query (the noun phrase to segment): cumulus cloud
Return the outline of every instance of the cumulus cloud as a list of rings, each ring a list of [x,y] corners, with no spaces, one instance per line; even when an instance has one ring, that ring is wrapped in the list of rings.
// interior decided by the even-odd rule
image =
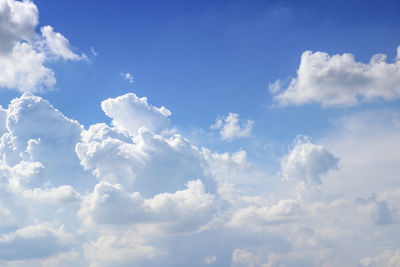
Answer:
[[[199,180],[188,182],[186,189],[172,193],[165,193],[159,194],[149,199],[143,199],[139,192],[128,193],[124,191],[120,185],[114,185],[104,182],[97,184],[92,194],[88,195],[84,201],[80,212],[81,216],[86,217],[93,223],[104,224],[131,224],[135,223],[144,224],[161,224],[164,229],[168,227],[167,229],[181,232],[192,231],[211,220],[217,210],[216,203],[213,196],[206,193],[203,183]]]
[[[172,192],[190,180],[203,177],[203,163],[201,151],[190,143],[180,135],[176,134],[171,136],[166,137],[154,134],[146,129],[141,129],[135,138],[130,137],[114,128],[101,124],[103,125],[94,125],[82,133],[82,140],[76,146],[76,152],[84,168],[88,170],[92,170],[93,174],[100,180],[114,183],[118,183],[128,188],[138,188],[146,194],[151,195],[163,192]]]
[[[2,53],[7,53],[13,50],[14,46],[22,40],[32,40],[35,36],[34,31],[38,23],[38,10],[36,6],[33,2],[29,1],[2,0],[0,3],[0,39],[2,40],[0,43],[0,50]]]
[[[15,89],[21,92],[32,91],[32,92],[41,91],[47,88],[50,88],[54,86],[56,82],[53,71],[44,65],[46,58],[45,54],[36,51],[28,43],[18,43],[13,48],[11,52],[3,54],[0,54],[0,86],[11,89]]]
[[[400,221],[400,189],[397,185],[399,125],[398,118],[393,112],[360,114],[342,119],[334,125],[338,130],[313,145],[308,138],[299,137],[281,163],[280,177],[293,182],[287,183],[255,167],[247,151],[241,149],[233,153],[219,153],[203,147],[197,147],[177,132],[163,131],[169,124],[169,116],[160,115],[161,111],[142,99],[129,95],[115,101],[108,107],[114,121],[110,124],[96,123],[84,129],[78,122],[68,118],[42,98],[27,93],[13,100],[7,108],[0,109],[0,127],[2,134],[0,141],[0,266],[50,266],[54,265],[99,266],[276,266],[280,264],[290,266],[356,266],[360,264],[367,266],[381,265],[395,260],[397,248],[391,240],[400,234],[398,225]],[[310,188],[317,187],[320,193],[307,198],[298,198],[298,183]],[[117,111],[131,112],[135,125],[133,129]],[[380,158],[384,168],[372,164]],[[141,115],[134,121],[137,108]],[[339,155],[342,168],[337,169]],[[368,169],[369,176],[364,174],[362,169]],[[144,118],[154,118],[151,124]],[[391,252],[383,253],[388,246]]]
[[[169,117],[172,113],[163,106],[159,108],[148,104],[146,96],[139,98],[133,93],[128,93],[128,94],[114,98],[105,99],[101,104],[101,106],[106,115],[113,119],[112,123],[116,128],[127,131],[132,135],[137,135],[139,129],[144,127],[154,132],[158,132],[168,127],[170,123]]]
[[[338,54],[332,56],[324,52],[316,52],[306,51],[302,54],[300,65],[297,71],[297,76],[291,80],[289,86],[284,90],[279,80],[276,81],[270,85],[270,91],[277,95],[273,98],[281,105],[301,105],[311,103],[318,103],[325,107],[332,106],[352,106],[364,102],[368,102],[380,99],[389,100],[398,99],[400,96],[400,47],[397,48],[397,56],[393,63],[386,62],[386,55],[382,54],[375,54],[368,63],[365,63],[356,61],[354,55],[350,53]],[[280,92],[280,88],[284,91]]]
[[[307,137],[300,136],[295,139],[295,145],[288,155],[283,158],[281,164],[281,175],[284,180],[293,181],[298,181],[306,183],[308,185],[319,185],[322,183],[320,176],[327,173],[329,170],[337,168],[337,166],[339,159],[329,152],[323,146],[310,143]]]
[[[248,137],[250,136],[253,127],[254,121],[250,120],[244,121],[239,120],[239,115],[234,113],[230,113],[225,117],[217,118],[214,124],[209,127],[212,129],[219,129],[220,136],[224,140],[228,140],[230,141],[237,138]]]
[[[41,28],[41,36],[35,31],[38,24],[38,11],[36,5],[30,1],[0,0],[0,7],[0,87],[17,90],[21,92],[36,92],[45,90],[53,87],[56,82],[53,71],[45,65],[47,61],[54,59],[61,58],[69,60],[78,60],[86,58],[83,54],[80,56],[74,53],[71,49],[68,40],[59,33],[55,32],[51,26],[45,26]]]

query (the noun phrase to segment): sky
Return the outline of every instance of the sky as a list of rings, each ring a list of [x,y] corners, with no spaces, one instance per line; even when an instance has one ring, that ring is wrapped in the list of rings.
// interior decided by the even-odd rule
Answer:
[[[255,266],[400,266],[400,179],[400,18],[400,3],[396,1],[260,1],[256,0],[148,1],[107,1],[0,0],[0,266]]]

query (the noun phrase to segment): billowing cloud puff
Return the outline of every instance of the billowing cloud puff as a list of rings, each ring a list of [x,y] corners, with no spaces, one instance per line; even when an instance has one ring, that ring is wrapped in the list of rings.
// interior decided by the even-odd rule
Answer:
[[[148,104],[146,97],[139,98],[133,93],[128,93],[128,94],[114,98],[105,99],[101,104],[101,106],[106,115],[113,119],[112,123],[116,128],[127,131],[133,136],[137,135],[140,128],[144,127],[156,133],[168,127],[170,123],[169,117],[172,113],[164,107],[158,108]]]
[[[206,193],[203,183],[199,180],[188,182],[186,189],[172,193],[165,193],[159,194],[149,199],[143,199],[139,192],[129,193],[125,192],[120,185],[114,185],[104,182],[97,184],[92,194],[87,196],[80,211],[81,216],[88,218],[90,223],[107,224],[159,224],[160,227],[179,232],[192,231],[211,220],[217,210],[217,207],[213,196]]]
[[[327,173],[328,171],[337,167],[339,159],[329,152],[323,146],[310,143],[306,137],[300,136],[295,141],[295,145],[288,155],[282,159],[281,168],[281,174],[283,179],[290,181],[300,181],[310,185],[319,185],[322,183],[320,176]]]
[[[144,128],[140,130],[137,136],[133,137],[129,137],[120,132],[116,129],[102,124],[92,125],[87,131],[82,132],[82,140],[76,146],[76,152],[84,168],[92,171],[95,176],[101,180],[113,183],[118,183],[128,188],[134,188],[139,189],[146,195],[152,195],[163,192],[173,192],[178,188],[182,187],[187,181],[203,177],[203,162],[201,153],[199,149],[191,144],[180,135],[164,136],[156,135]]]
[[[0,39],[2,40],[0,43],[0,50],[2,54],[12,51],[14,46],[22,40],[32,40],[35,36],[34,32],[36,27],[38,23],[38,10],[36,6],[32,1],[28,1],[0,0]]]
[[[222,139],[225,140],[232,140],[237,138],[248,137],[251,135],[252,128],[254,123],[251,119],[244,122],[239,120],[239,115],[234,113],[230,113],[225,117],[221,118],[217,118],[214,124],[209,127],[212,129],[218,129]]]
[[[353,54],[348,53],[335,55],[331,56],[323,52],[315,52],[307,51],[302,54],[300,66],[297,71],[297,77],[292,79],[288,87],[278,94],[281,83],[277,81],[270,85],[270,91],[277,94],[274,98],[280,105],[300,105],[310,103],[318,103],[324,106],[351,106],[363,102],[372,101],[378,99],[391,100],[400,98],[400,47],[397,48],[397,57],[393,63],[386,63],[386,55],[382,54],[377,54],[372,57],[369,63],[356,62]]]
[[[56,82],[53,71],[49,68],[45,66],[46,61],[59,57],[71,60],[77,60],[85,58],[85,55],[80,56],[76,54],[71,50],[68,40],[59,33],[54,32],[52,26],[46,26],[42,27],[42,36],[38,35],[35,30],[38,24],[38,11],[36,5],[30,1],[0,0],[0,87],[17,90],[21,92],[35,92],[50,88],[54,86]]]

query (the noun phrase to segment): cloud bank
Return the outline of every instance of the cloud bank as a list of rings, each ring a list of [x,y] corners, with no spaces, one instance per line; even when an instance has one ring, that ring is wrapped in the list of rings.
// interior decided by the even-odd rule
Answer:
[[[67,118],[47,101],[28,93],[11,101],[7,108],[1,109],[0,170],[0,260],[1,266],[38,266],[70,264],[78,266],[276,266],[284,264],[288,266],[354,265],[369,266],[396,262],[399,247],[389,240],[398,233],[400,189],[395,183],[394,173],[398,173],[398,153],[390,153],[393,142],[398,143],[399,121],[395,114],[378,112],[374,117],[382,116],[379,121],[370,120],[371,116],[362,114],[346,117],[338,122],[338,132],[315,145],[307,137],[297,137],[286,155],[282,155],[280,172],[276,175],[269,175],[248,161],[246,151],[240,150],[234,153],[219,153],[203,147],[196,147],[176,131],[168,131],[170,112],[165,108],[156,108],[143,99],[131,93],[102,101],[102,109],[113,119],[112,124],[98,123],[85,128],[77,121]],[[373,167],[375,171],[368,176],[363,175],[364,165],[381,159],[380,154],[356,158],[354,153],[371,144],[373,136],[381,136],[388,152],[385,168]],[[358,133],[366,129],[372,137],[359,138]],[[363,190],[349,190],[363,179]],[[268,191],[280,178],[280,189]],[[364,239],[367,232],[373,239]],[[359,121],[357,125],[348,122],[353,120]],[[348,141],[357,147],[349,148]]]

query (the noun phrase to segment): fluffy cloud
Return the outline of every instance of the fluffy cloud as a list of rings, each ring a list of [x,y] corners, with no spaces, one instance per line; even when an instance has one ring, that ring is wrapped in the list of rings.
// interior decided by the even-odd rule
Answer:
[[[38,24],[38,10],[34,3],[30,1],[0,0],[0,87],[17,90],[21,92],[36,92],[45,90],[54,86],[56,82],[53,71],[44,65],[47,61],[61,57],[70,60],[79,60],[85,58],[85,55],[80,56],[72,52],[67,39],[59,33],[54,32],[52,26],[45,26],[41,28],[42,36],[38,35],[35,30]]]
[[[53,71],[43,65],[46,59],[45,54],[36,51],[28,43],[19,43],[14,46],[11,52],[2,54],[0,54],[0,86],[11,89],[15,89],[21,92],[32,91],[41,91],[46,88],[50,88],[54,86],[56,82]]]
[[[301,181],[308,185],[319,185],[322,183],[320,176],[327,173],[328,171],[337,167],[339,159],[329,152],[323,146],[310,143],[307,137],[299,136],[295,141],[295,145],[288,155],[282,159],[281,168],[281,174],[283,179],[290,181]]]
[[[217,209],[216,203],[213,196],[206,193],[203,183],[199,180],[188,182],[186,189],[172,193],[165,193],[159,194],[149,199],[143,199],[139,192],[129,193],[124,191],[120,185],[114,185],[104,182],[97,184],[92,194],[88,195],[84,201],[80,211],[80,215],[90,220],[89,223],[108,224],[131,224],[135,223],[144,224],[161,224],[164,229],[182,232],[192,231],[211,220]]]
[[[248,137],[250,136],[253,127],[254,121],[250,120],[244,122],[239,120],[239,115],[234,113],[230,113],[225,117],[221,118],[217,118],[214,124],[209,127],[212,129],[219,129],[220,134],[222,139],[230,141],[237,138]]]
[[[32,40],[35,36],[34,31],[38,23],[38,10],[36,6],[32,1],[28,1],[0,0],[0,39],[2,40],[0,43],[0,50],[2,54],[7,53],[13,50],[14,46],[22,40]]]
[[[101,104],[101,106],[106,115],[113,119],[112,123],[116,128],[128,131],[132,136],[137,135],[139,129],[144,127],[154,132],[157,132],[168,127],[170,123],[169,117],[172,113],[164,107],[158,108],[148,104],[146,97],[139,98],[133,93],[128,93],[128,94],[114,98],[105,99]]]
[[[200,150],[191,144],[180,135],[174,135],[167,137],[154,134],[146,129],[141,129],[138,135],[133,138],[125,135],[114,128],[101,124],[91,126],[87,131],[82,132],[82,140],[76,146],[76,152],[83,166],[88,170],[92,170],[93,174],[100,180],[120,184],[127,188],[133,188],[140,189],[143,194],[150,196],[163,192],[172,192],[183,185],[190,180],[204,177]]]
[[[352,54],[348,53],[330,56],[329,54],[322,52],[315,52],[307,51],[302,54],[300,66],[297,71],[297,77],[292,79],[288,87],[274,97],[275,101],[282,105],[300,105],[310,103],[318,103],[324,106],[350,106],[355,105],[361,102],[366,102],[381,99],[387,100],[398,99],[400,96],[400,47],[397,48],[397,57],[393,63],[386,63],[386,55],[382,54],[375,54],[368,63],[357,62]],[[270,91],[276,94],[281,86],[279,80],[270,85]]]
[[[289,266],[356,266],[360,264],[368,266],[395,261],[396,253],[374,256],[381,247],[391,247],[393,252],[399,249],[389,240],[398,234],[400,190],[397,184],[398,157],[397,148],[399,127],[398,116],[391,112],[378,112],[367,114],[356,114],[336,122],[337,131],[314,144],[304,137],[298,137],[288,154],[282,157],[280,174],[276,177],[254,167],[245,150],[229,153],[218,153],[206,148],[198,148],[177,132],[165,131],[164,119],[151,121],[155,126],[151,132],[147,118],[159,117],[160,110],[143,101],[135,102],[131,95],[120,97],[127,100],[113,102],[111,110],[130,110],[133,117],[138,104],[141,113],[134,129],[116,113],[114,124],[97,123],[85,129],[76,121],[69,119],[42,98],[28,94],[12,100],[8,107],[0,110],[1,136],[0,143],[0,264],[6,266],[43,266],[62,265],[64,261],[77,266],[273,266],[281,264]],[[298,197],[298,184],[308,189],[317,188],[319,193],[306,198]],[[279,176],[292,183],[279,181]],[[339,155],[341,168],[337,169]],[[362,239],[364,247],[358,246]]]

